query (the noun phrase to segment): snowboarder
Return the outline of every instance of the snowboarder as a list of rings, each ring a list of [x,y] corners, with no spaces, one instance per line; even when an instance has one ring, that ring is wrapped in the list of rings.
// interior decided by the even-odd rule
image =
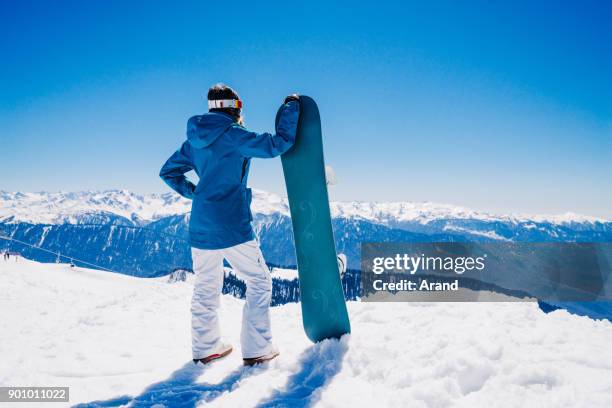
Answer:
[[[269,308],[271,296],[271,277],[252,229],[251,192],[246,186],[251,158],[273,158],[286,152],[294,143],[299,114],[299,97],[295,94],[286,97],[282,105],[276,134],[251,132],[244,127],[242,112],[242,101],[234,90],[222,83],[209,88],[207,97],[209,112],[191,117],[187,123],[187,139],[162,167],[160,176],[168,186],[184,197],[193,200],[189,226],[189,234],[194,271],[196,276],[192,301],[192,349],[194,362],[204,364],[227,355],[232,351],[232,346],[222,342],[217,311],[223,282],[223,259],[227,261],[248,285],[241,332],[241,348],[244,365],[251,365],[270,360],[280,354],[272,342]],[[197,185],[188,180],[184,174],[192,170],[200,177]]]

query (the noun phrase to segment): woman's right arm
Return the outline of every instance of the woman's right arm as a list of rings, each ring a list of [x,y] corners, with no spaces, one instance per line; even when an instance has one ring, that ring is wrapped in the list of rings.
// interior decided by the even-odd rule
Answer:
[[[179,150],[176,151],[166,162],[161,169],[159,175],[169,187],[182,196],[189,199],[193,198],[194,192],[196,187],[192,182],[188,180],[184,173],[194,169],[191,158],[189,141],[185,141]]]

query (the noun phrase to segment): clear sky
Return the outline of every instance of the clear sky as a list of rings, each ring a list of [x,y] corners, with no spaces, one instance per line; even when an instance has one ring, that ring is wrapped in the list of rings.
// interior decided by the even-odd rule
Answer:
[[[271,131],[276,110],[285,95],[294,91],[315,97],[321,111],[327,162],[335,168],[340,183],[331,192],[336,200],[399,200],[443,202],[496,212],[551,213],[570,211],[612,219],[612,4],[604,1],[562,2],[421,2],[427,5],[404,2],[331,2],[311,0],[304,2],[131,2],[127,1],[3,2],[0,6],[0,171],[0,190],[22,191],[126,188],[138,192],[168,191],[156,174],[165,160],[184,140],[187,117],[206,111],[205,94],[211,84],[222,81],[237,89],[243,99],[247,128]],[[284,194],[280,159],[253,162],[250,186]]]

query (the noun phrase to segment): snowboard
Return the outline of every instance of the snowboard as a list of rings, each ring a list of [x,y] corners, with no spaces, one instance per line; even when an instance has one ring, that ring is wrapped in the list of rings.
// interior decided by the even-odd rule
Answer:
[[[300,95],[300,113],[295,144],[281,158],[290,210],[296,252],[303,324],[307,336],[315,343],[327,338],[337,338],[350,332],[350,324],[338,267],[326,182],[320,118],[318,107],[311,97]]]

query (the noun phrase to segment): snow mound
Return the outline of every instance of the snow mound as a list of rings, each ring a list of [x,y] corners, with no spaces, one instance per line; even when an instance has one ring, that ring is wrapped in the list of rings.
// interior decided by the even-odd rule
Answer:
[[[145,279],[54,264],[43,264],[22,259],[0,263],[0,381],[0,385],[70,386],[71,404],[90,406],[132,404],[136,406],[231,406],[404,407],[485,406],[508,407],[534,406],[569,407],[612,407],[612,324],[606,321],[595,321],[559,310],[546,315],[531,303],[454,304],[450,303],[349,303],[353,333],[340,339],[312,345],[303,333],[299,304],[290,304],[273,308],[271,321],[281,356],[266,366],[246,368],[241,365],[239,335],[242,301],[223,295],[220,313],[225,336],[237,349],[227,358],[203,369],[192,365],[190,351],[190,279],[169,284],[167,278]]]
[[[271,277],[276,278],[284,280],[293,280],[298,278],[298,274],[297,269],[294,269],[278,268],[275,267],[271,269]]]

